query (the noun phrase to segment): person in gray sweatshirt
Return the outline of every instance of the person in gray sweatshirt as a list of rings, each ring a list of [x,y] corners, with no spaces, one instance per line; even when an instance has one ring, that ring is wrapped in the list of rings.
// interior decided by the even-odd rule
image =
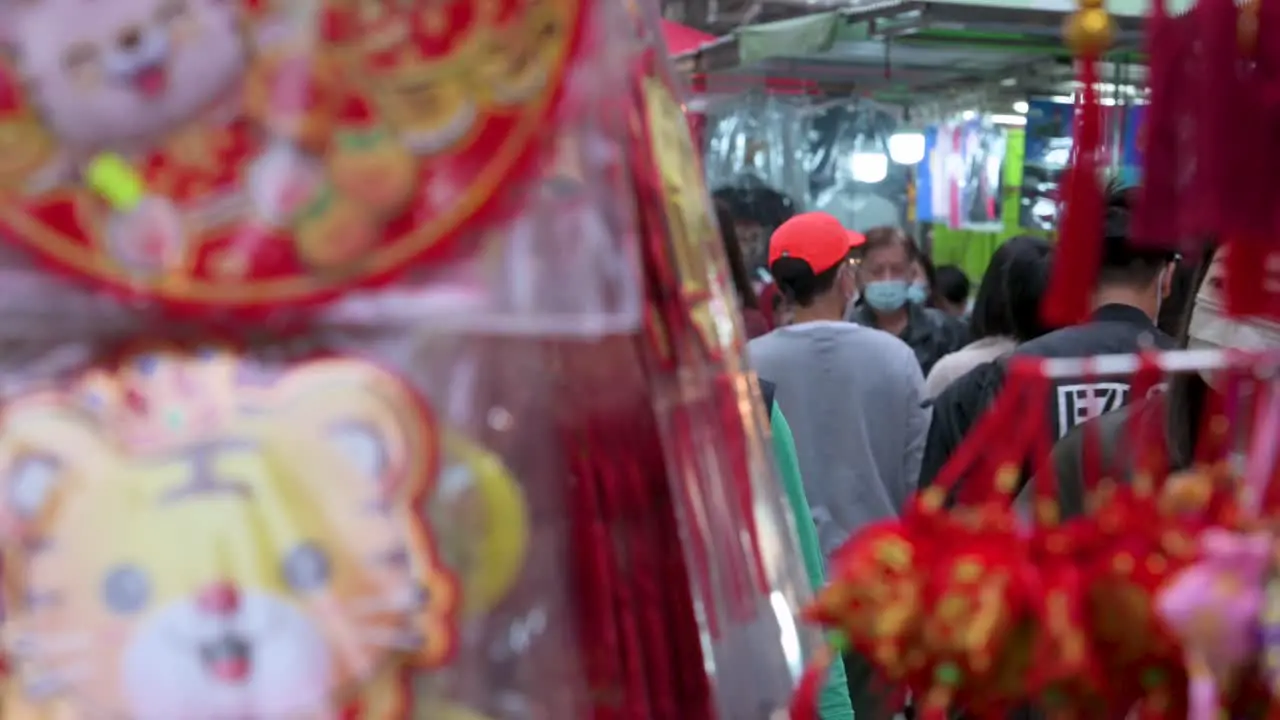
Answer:
[[[842,320],[856,289],[853,266],[849,261],[851,235],[835,217],[821,212],[799,214],[778,227],[769,240],[769,267],[780,291],[794,309],[794,323],[752,340],[747,345],[748,362],[760,377],[774,385],[774,400],[791,426],[801,476],[823,555],[828,558],[851,534],[876,521],[899,516],[915,489],[930,420],[922,372],[911,347],[893,334]],[[854,655],[845,659],[855,716],[885,717],[884,699],[875,691],[870,665]]]
[[[775,385],[775,400],[792,427],[802,477],[824,555],[828,556],[853,533],[874,521],[897,516],[914,491],[929,423],[923,375],[911,347],[894,335],[843,320],[846,305],[855,292],[854,268],[848,261],[850,235],[834,216],[814,211],[795,216],[772,233],[769,249],[770,270],[783,294],[794,308],[795,321],[747,343],[748,362],[760,377]]]

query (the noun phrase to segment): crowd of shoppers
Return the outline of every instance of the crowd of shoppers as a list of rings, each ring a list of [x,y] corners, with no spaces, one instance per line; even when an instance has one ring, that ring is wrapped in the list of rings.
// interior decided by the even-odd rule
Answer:
[[[1173,348],[1177,343],[1155,325],[1162,305],[1171,292],[1177,256],[1172,252],[1136,245],[1129,240],[1130,213],[1128,192],[1113,188],[1106,203],[1101,265],[1092,297],[1093,311],[1086,322],[1050,331],[1017,345],[1011,354],[1044,357],[1076,357]],[[981,364],[956,380],[936,397],[919,484],[929,485],[981,415],[985,412],[1004,384],[1005,363],[1003,357]],[[1060,438],[1077,425],[1101,413],[1114,410],[1128,403],[1128,383],[1123,379],[1068,378],[1055,380],[1046,404],[1053,435]]]
[[[883,227],[852,234],[833,216],[818,212],[794,213],[794,202],[769,199],[769,211],[742,220],[744,197],[725,192],[716,194],[726,250],[750,338],[746,358],[767,389],[775,429],[785,422],[786,447],[776,450],[794,477],[786,482],[809,553],[825,559],[853,533],[870,523],[899,515],[912,494],[932,481],[1003,387],[1008,360],[1017,356],[1076,357],[1192,346],[1229,347],[1245,336],[1266,347],[1280,347],[1280,328],[1225,319],[1219,297],[1221,256],[1201,264],[1131,241],[1129,192],[1112,187],[1105,202],[1101,261],[1087,321],[1061,328],[1046,327],[1038,310],[1049,284],[1055,246],[1037,237],[1013,237],[998,248],[972,294],[970,279],[954,265],[936,268],[901,228]],[[1130,416],[1143,415],[1162,425],[1174,468],[1190,464],[1201,426],[1197,419],[1211,387],[1200,375],[1176,376],[1163,394],[1131,399],[1125,378],[1056,378],[1044,403],[1057,444],[1053,456],[1065,513],[1079,513],[1083,506],[1081,425],[1100,430],[1104,455],[1111,456]],[[824,695],[823,718],[843,717],[845,704],[862,716],[887,717],[886,700],[876,692],[870,664],[853,654],[844,658],[848,692]],[[735,232],[761,233],[769,227],[763,247],[735,253]],[[809,568],[812,581],[821,582],[822,567]]]

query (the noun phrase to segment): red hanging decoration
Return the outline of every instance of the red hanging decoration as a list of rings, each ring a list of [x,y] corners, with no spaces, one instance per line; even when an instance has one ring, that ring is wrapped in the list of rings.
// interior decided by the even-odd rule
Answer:
[[[1066,22],[1064,28],[1065,41],[1077,59],[1081,88],[1077,103],[1071,164],[1064,179],[1064,204],[1050,288],[1042,310],[1046,321],[1057,326],[1074,324],[1086,318],[1103,251],[1103,189],[1101,180],[1103,139],[1101,109],[1098,94],[1098,60],[1111,44],[1114,31],[1111,17],[1102,6],[1102,0],[1080,0],[1079,8]]]
[[[1138,199],[1133,218],[1133,235],[1136,241],[1153,244],[1167,242],[1180,236],[1178,202],[1181,190],[1179,169],[1182,147],[1180,143],[1178,103],[1182,96],[1179,90],[1179,82],[1184,76],[1185,53],[1180,52],[1184,25],[1168,13],[1167,0],[1153,0],[1145,48],[1148,66],[1147,72],[1150,103],[1139,131],[1143,162],[1142,183],[1137,191]]]
[[[1061,520],[1055,467],[1046,460],[1053,441],[1043,414],[1032,412],[1051,387],[1051,362],[1026,357],[1010,363],[1007,387],[931,487],[923,491],[899,521],[880,523],[857,534],[832,557],[830,582],[806,613],[807,620],[838,629],[853,649],[870,660],[891,681],[912,689],[919,719],[944,720],[958,710],[973,718],[1001,718],[1031,702],[1049,717],[1160,720],[1187,716],[1188,676],[1181,642],[1157,611],[1156,600],[1168,581],[1197,559],[1197,537],[1208,528],[1239,529],[1235,482],[1225,461],[1231,418],[1240,416],[1239,366],[1223,373],[1228,384],[1207,398],[1195,466],[1169,477],[1160,388],[1165,375],[1161,357],[1153,354],[1140,358],[1130,391],[1145,400],[1133,409],[1112,452],[1128,456],[1103,458],[1099,438],[1085,439],[1081,478],[1085,495],[1085,514]],[[1009,508],[1020,474],[1034,469],[1034,525],[1021,528]],[[1269,701],[1263,684],[1251,681],[1229,691],[1231,709],[1266,708]],[[813,714],[817,665],[802,684],[793,709],[793,720],[808,720]],[[1128,475],[1130,483],[1116,483],[1118,471]],[[1096,366],[1085,363],[1086,379]],[[963,493],[952,492],[964,478]]]
[[[1011,373],[1009,385],[962,445],[935,484],[918,495],[900,521],[875,524],[855,535],[831,558],[829,583],[806,613],[807,620],[840,629],[853,649],[872,660],[891,683],[905,683],[916,692],[916,709],[920,720],[945,720],[948,710],[963,706],[979,717],[994,717],[1015,707],[1030,663],[1035,585],[1026,571],[1030,564],[1010,506],[1029,445],[1044,424],[1019,422],[1048,390],[1044,382],[1029,382],[1026,373]],[[797,720],[811,717],[812,693],[797,695],[791,716]],[[802,687],[809,688],[824,669],[812,666]],[[1010,443],[997,440],[1011,428],[1016,428]],[[948,509],[947,497],[960,499],[957,507]]]

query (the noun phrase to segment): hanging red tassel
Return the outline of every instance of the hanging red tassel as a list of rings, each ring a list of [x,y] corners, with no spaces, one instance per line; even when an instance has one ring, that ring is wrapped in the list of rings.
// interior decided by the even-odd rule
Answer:
[[[1141,184],[1133,217],[1133,237],[1140,242],[1155,245],[1171,242],[1181,235],[1180,213],[1171,209],[1179,207],[1181,189],[1179,163],[1182,153],[1179,126],[1181,108],[1179,101],[1183,96],[1179,83],[1183,76],[1185,58],[1182,25],[1168,13],[1167,0],[1153,0],[1145,47],[1148,64],[1148,83],[1150,98],[1139,132],[1143,166]]]
[[[1100,0],[1080,0],[1079,10],[1068,19],[1064,27],[1065,41],[1078,60],[1081,88],[1076,110],[1072,163],[1066,172],[1063,190],[1064,206],[1049,293],[1042,310],[1046,322],[1057,327],[1081,322],[1087,315],[1103,251],[1103,190],[1100,176],[1103,138],[1101,110],[1098,94],[1098,60],[1111,43],[1114,32],[1112,20]]]
[[[1195,158],[1194,174],[1190,191],[1181,200],[1189,205],[1191,232],[1218,237],[1229,228],[1228,216],[1237,213],[1239,198],[1233,188],[1233,173],[1238,170],[1238,163],[1233,163],[1233,144],[1241,139],[1235,133],[1249,122],[1237,116],[1240,91],[1240,68],[1237,33],[1238,18],[1234,0],[1200,0],[1195,7],[1195,42],[1198,53],[1195,59],[1198,64],[1193,84],[1198,100],[1192,115],[1195,130],[1191,149]]]

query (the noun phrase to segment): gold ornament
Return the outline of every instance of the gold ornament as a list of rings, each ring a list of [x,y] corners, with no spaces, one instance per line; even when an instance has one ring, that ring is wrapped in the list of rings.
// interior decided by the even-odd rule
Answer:
[[[1081,8],[1066,19],[1063,30],[1065,44],[1076,57],[1098,57],[1111,47],[1114,36],[1114,23],[1108,12],[1100,6],[1099,0],[1081,0]]]
[[[29,175],[39,170],[52,160],[56,153],[56,146],[51,136],[30,112],[22,111],[7,116],[0,116],[0,189],[17,189],[27,182]]]

